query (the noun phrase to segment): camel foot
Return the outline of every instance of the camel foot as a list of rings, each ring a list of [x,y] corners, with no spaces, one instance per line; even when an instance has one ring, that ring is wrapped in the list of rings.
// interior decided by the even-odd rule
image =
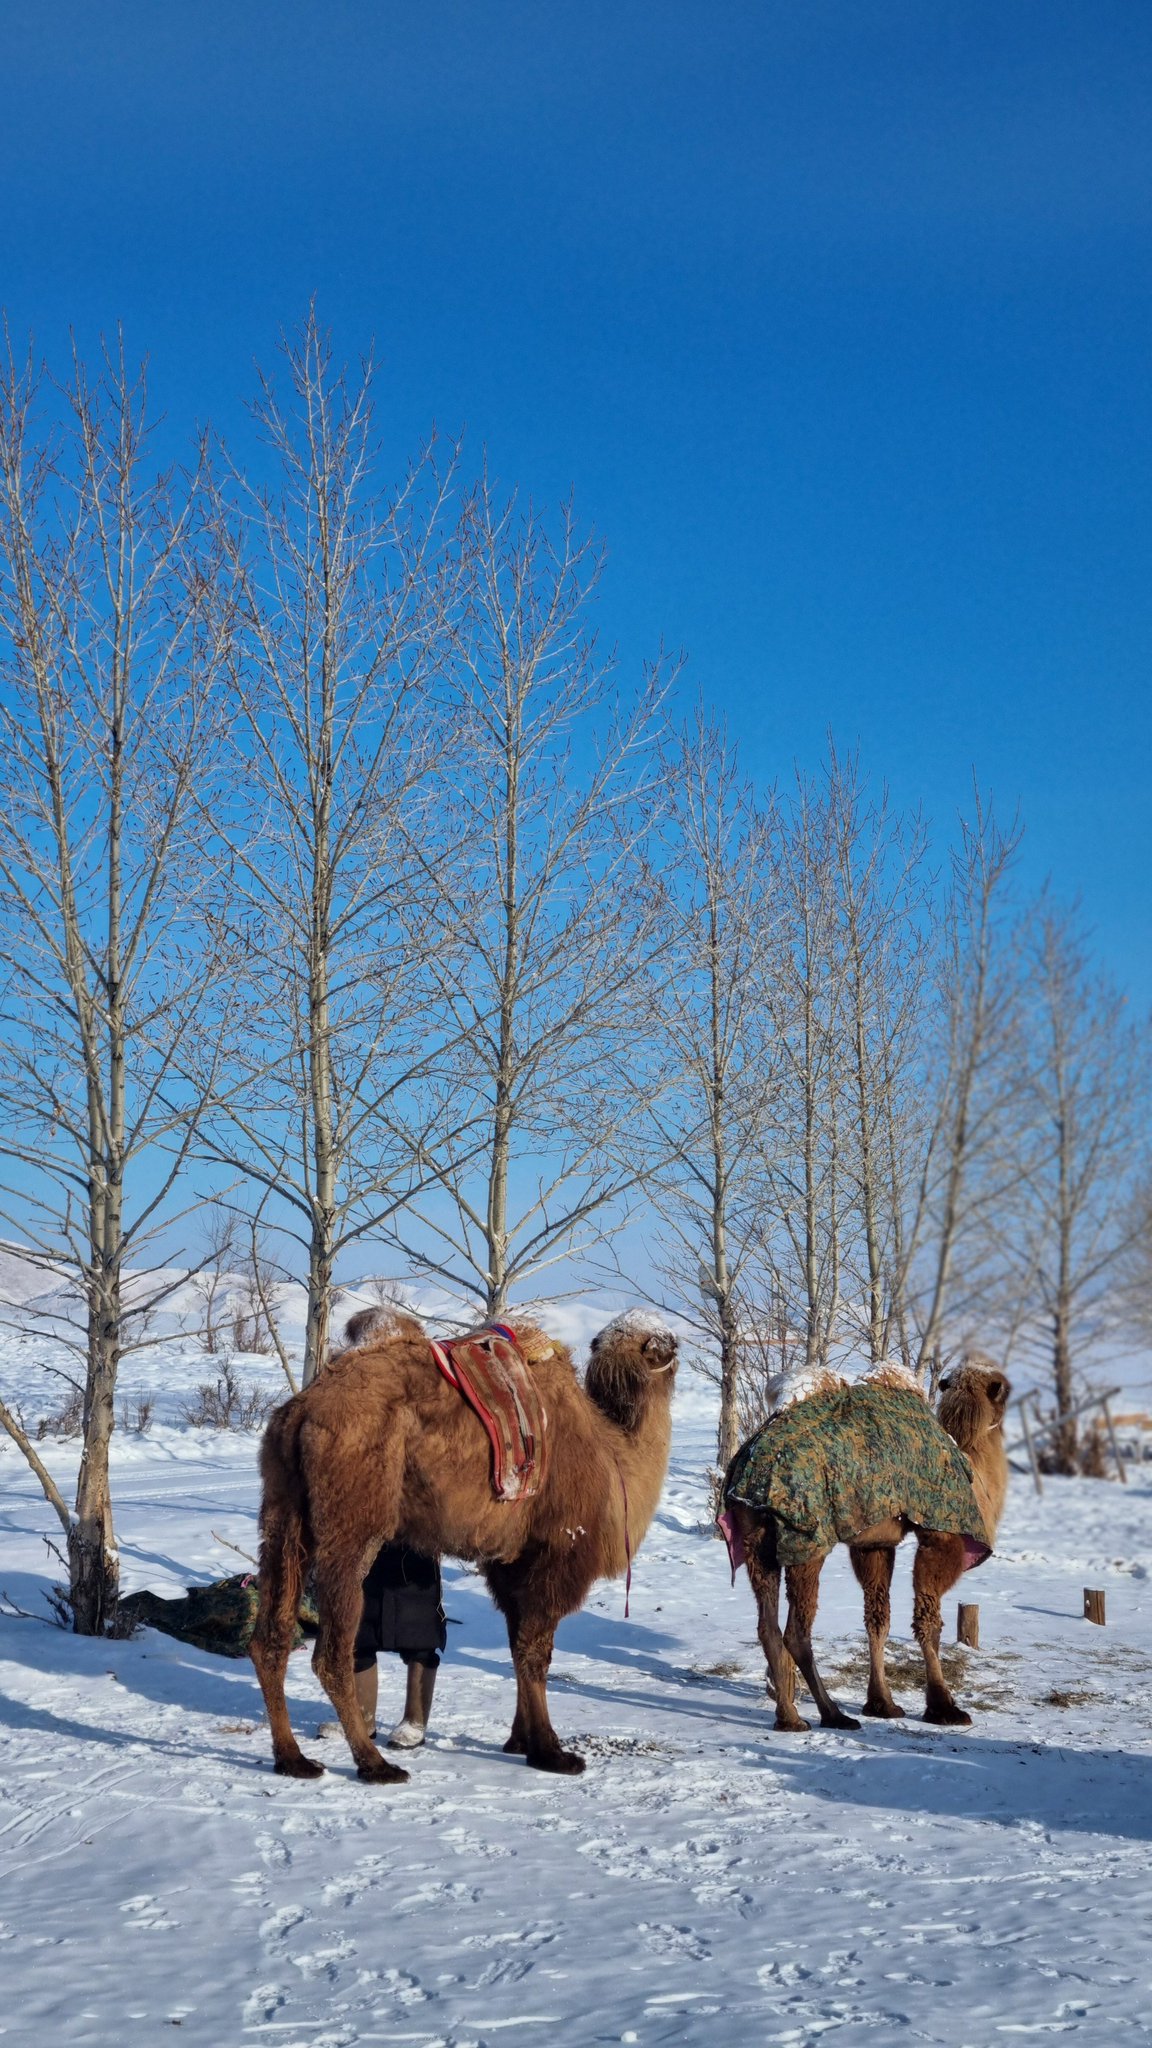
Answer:
[[[840,1709],[836,1709],[833,1715],[821,1715],[821,1725],[825,1727],[847,1730],[859,1730],[860,1722]]]
[[[863,1715],[873,1718],[892,1719],[905,1718],[905,1710],[892,1699],[866,1700],[862,1710]]]
[[[774,1724],[775,1730],[779,1732],[808,1732],[810,1726],[808,1722],[796,1715],[783,1719],[778,1711]]]
[[[953,1701],[932,1703],[926,1706],[923,1718],[925,1722],[938,1725],[959,1726],[972,1726],[972,1716],[958,1706]]]
[[[275,1773],[306,1780],[315,1779],[325,1774],[325,1766],[298,1753],[276,1758],[273,1766]]]
[[[357,1765],[357,1775],[363,1782],[375,1784],[395,1784],[409,1782],[409,1772],[389,1762],[382,1757],[378,1756],[372,1761]]]
[[[558,1749],[532,1752],[525,1751],[528,1767],[555,1774],[575,1776],[583,1773],[586,1767],[585,1760],[580,1754]]]
[[[503,1745],[503,1751],[510,1754],[527,1755],[527,1742],[517,1734],[512,1733]]]

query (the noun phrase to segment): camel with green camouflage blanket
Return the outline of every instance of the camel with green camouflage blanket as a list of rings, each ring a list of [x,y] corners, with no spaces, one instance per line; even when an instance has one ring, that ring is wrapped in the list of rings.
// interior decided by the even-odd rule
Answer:
[[[871,1670],[864,1713],[886,1719],[903,1715],[888,1686],[884,1663],[895,1549],[909,1531],[915,1534],[913,1630],[925,1661],[927,1721],[967,1726],[972,1718],[957,1705],[944,1678],[939,1655],[942,1597],[966,1569],[989,1556],[1006,1494],[1008,1468],[1001,1429],[1011,1386],[993,1361],[973,1353],[943,1379],[937,1418],[908,1374],[897,1368],[883,1368],[855,1384],[825,1373],[807,1395],[779,1409],[736,1455],[725,1478],[721,1520],[734,1568],[745,1561],[758,1604],[759,1630],[780,1730],[806,1729],[794,1706],[798,1666],[825,1726],[859,1727],[828,1694],[815,1664],[811,1638],[823,1562],[840,1541],[848,1544],[854,1571],[864,1590]],[[781,1573],[788,1598],[787,1624],[781,1635],[778,1616]]]

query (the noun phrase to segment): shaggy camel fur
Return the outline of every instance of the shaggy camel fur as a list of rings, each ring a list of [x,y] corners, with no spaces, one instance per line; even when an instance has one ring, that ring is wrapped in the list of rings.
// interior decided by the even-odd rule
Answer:
[[[361,1581],[381,1544],[398,1541],[427,1554],[443,1553],[478,1562],[507,1625],[517,1683],[517,1707],[506,1748],[541,1770],[573,1774],[584,1770],[583,1758],[562,1748],[549,1718],[545,1686],[557,1623],[581,1606],[593,1581],[623,1574],[655,1511],[668,1463],[677,1340],[650,1318],[630,1311],[594,1338],[583,1387],[566,1349],[533,1327],[517,1325],[517,1341],[540,1386],[549,1419],[547,1462],[539,1491],[523,1501],[499,1501],[492,1492],[489,1442],[478,1419],[438,1370],[425,1338],[403,1332],[343,1353],[272,1416],[263,1443],[259,1610],[251,1650],[268,1709],[276,1771],[298,1777],[318,1777],[324,1767],[302,1755],[288,1721],[284,1682],[303,1574],[312,1568],[321,1623],[312,1663],[338,1715],[362,1779],[398,1783],[409,1775],[383,1758],[365,1731],[353,1684],[352,1646],[361,1610]]]
[[[758,1603],[758,1631],[776,1704],[775,1727],[782,1731],[802,1731],[808,1727],[795,1708],[796,1671],[799,1667],[825,1726],[856,1729],[860,1725],[831,1699],[816,1668],[811,1640],[824,1558],[785,1570],[788,1620],[782,1637],[778,1620],[780,1576],[773,1519],[735,1501],[729,1505],[746,1550],[748,1574]],[[1012,1389],[992,1360],[974,1352],[942,1379],[937,1413],[940,1423],[971,1461],[973,1490],[990,1538],[994,1537],[1005,1502],[1008,1470],[1001,1426]],[[922,1652],[926,1677],[925,1721],[970,1726],[972,1717],[957,1705],[944,1678],[939,1655],[942,1598],[964,1573],[966,1558],[964,1537],[914,1528],[917,1544],[913,1575],[913,1632]],[[897,1546],[914,1526],[902,1516],[862,1532],[849,1547],[853,1569],[863,1589],[871,1668],[864,1714],[886,1718],[903,1716],[888,1687],[883,1655],[890,1624],[890,1588]],[[897,1367],[871,1377],[907,1386],[910,1377]]]

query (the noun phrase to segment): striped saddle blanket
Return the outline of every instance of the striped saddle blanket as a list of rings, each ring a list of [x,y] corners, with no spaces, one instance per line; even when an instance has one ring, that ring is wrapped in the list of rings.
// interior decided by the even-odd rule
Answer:
[[[526,1499],[538,1491],[544,1471],[547,1416],[539,1390],[510,1327],[495,1323],[445,1343],[431,1342],[431,1351],[442,1374],[457,1389],[482,1422],[491,1444],[493,1491],[498,1499],[511,1502]]]

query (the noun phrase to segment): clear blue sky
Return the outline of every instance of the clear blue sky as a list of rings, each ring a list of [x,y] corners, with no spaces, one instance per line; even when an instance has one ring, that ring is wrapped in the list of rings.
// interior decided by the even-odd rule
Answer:
[[[1148,801],[1152,638],[1152,8],[1127,0],[885,0],[885,5],[652,0],[35,0],[0,15],[0,300],[59,362],[70,325],[85,347],[119,319],[175,423],[206,415],[233,432],[252,372],[313,294],[348,354],[376,336],[398,457],[432,419],[487,446],[492,469],[549,501],[569,490],[611,549],[602,624],[631,663],[663,642],[687,649],[690,676],[724,709],[759,774],[817,760],[826,727],[941,820],[964,798],[972,763],[1005,806],[1024,805],[1028,876],[1082,895],[1103,952],[1142,1003],[1152,998],[1152,818]]]

